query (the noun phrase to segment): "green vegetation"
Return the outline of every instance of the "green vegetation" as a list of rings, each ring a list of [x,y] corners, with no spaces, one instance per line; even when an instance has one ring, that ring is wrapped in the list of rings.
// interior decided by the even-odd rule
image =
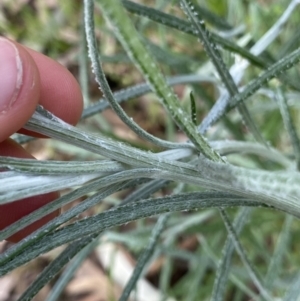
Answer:
[[[25,127],[55,139],[47,143],[47,148],[70,160],[67,164],[58,157],[40,161],[0,157],[0,168],[4,170],[0,179],[0,188],[6,172],[12,181],[21,174],[27,175],[22,183],[0,193],[0,204],[59,189],[66,191],[61,197],[0,232],[0,240],[4,239],[35,220],[79,198],[84,200],[0,255],[0,277],[60,245],[69,244],[18,300],[30,300],[66,266],[65,273],[58,278],[57,285],[63,287],[79,265],[102,240],[120,242],[137,257],[136,268],[120,299],[126,300],[149,263],[162,256],[165,260],[156,285],[165,299],[184,300],[274,300],[295,301],[300,297],[299,257],[300,175],[298,171],[300,165],[299,120],[300,76],[299,1],[208,1],[144,1],[139,4],[126,0],[85,0],[82,5],[75,1],[58,1],[52,6],[45,1],[33,1],[34,5],[19,7],[9,0],[0,14],[0,34],[13,38],[66,64],[79,78],[86,105],[78,127],[69,126],[39,106]],[[125,135],[119,135],[104,113],[110,106],[126,126]],[[193,249],[179,249],[179,241],[185,237],[194,237],[197,244]],[[185,262],[186,269],[175,282],[173,278],[178,260]],[[95,215],[72,222],[74,218],[92,207]],[[61,289],[54,289],[48,300],[58,300]],[[103,94],[101,100],[94,88],[94,76]],[[132,227],[126,233],[121,226],[131,222]],[[15,136],[20,143],[29,141],[23,136]]]

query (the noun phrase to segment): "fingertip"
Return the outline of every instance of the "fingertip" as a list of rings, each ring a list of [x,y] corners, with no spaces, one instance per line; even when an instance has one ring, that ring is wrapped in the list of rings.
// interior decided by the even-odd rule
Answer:
[[[4,38],[0,37],[0,88],[1,92],[0,101],[0,142],[7,138],[22,127],[27,121],[33,113],[35,109],[39,99],[40,83],[38,70],[34,61],[26,50],[18,44]]]
[[[40,93],[40,104],[55,115],[68,123],[74,125],[79,121],[83,108],[83,98],[79,84],[71,72],[59,63],[48,57],[40,53],[28,48],[26,48],[35,62],[40,74],[40,84],[41,88]]]
[[[80,87],[77,81],[70,71],[52,59],[44,55],[29,48],[26,49],[35,62],[40,76],[40,93],[39,104],[67,123],[74,125],[80,120],[83,108],[83,98]],[[46,136],[23,129],[20,129],[20,133],[37,137],[44,137]]]

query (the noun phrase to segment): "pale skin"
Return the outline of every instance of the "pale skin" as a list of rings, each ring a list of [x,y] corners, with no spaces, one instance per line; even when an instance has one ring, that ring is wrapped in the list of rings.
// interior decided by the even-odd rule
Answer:
[[[15,46],[19,56],[22,68],[21,81],[14,101],[7,111],[0,113],[0,155],[24,158],[32,158],[32,155],[27,152],[19,145],[10,139],[9,136],[16,132],[26,133],[35,136],[41,137],[41,136],[31,132],[21,129],[33,113],[38,103],[63,120],[73,125],[77,123],[81,115],[83,106],[82,97],[79,85],[74,77],[68,70],[52,59],[44,55],[12,41],[8,41]],[[18,201],[0,206],[0,230],[45,204],[52,201],[58,197],[58,192],[54,192],[43,195],[29,198],[25,201]],[[15,234],[7,240],[16,242],[23,238],[59,214],[57,211],[52,213]],[[3,43],[4,39],[0,37],[0,49],[6,42]],[[2,59],[0,54],[0,69]]]

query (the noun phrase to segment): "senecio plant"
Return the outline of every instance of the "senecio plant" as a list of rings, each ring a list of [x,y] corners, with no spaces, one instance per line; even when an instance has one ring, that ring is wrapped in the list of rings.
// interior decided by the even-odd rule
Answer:
[[[286,258],[290,251],[292,224],[299,228],[300,206],[300,144],[293,119],[295,99],[299,100],[300,82],[297,78],[297,64],[300,59],[300,48],[287,47],[280,54],[280,59],[275,59],[266,49],[280,34],[300,1],[291,1],[286,10],[268,31],[258,40],[245,41],[243,29],[232,28],[227,22],[197,4],[182,0],[172,4],[181,18],[147,6],[126,0],[84,0],[84,24],[88,55],[95,78],[103,94],[103,99],[85,108],[82,118],[88,118],[110,107],[130,129],[156,149],[138,148],[99,133],[90,133],[65,123],[40,106],[26,125],[26,129],[40,133],[97,154],[101,159],[93,161],[40,161],[7,157],[0,157],[0,203],[4,204],[27,197],[68,188],[69,192],[11,225],[0,232],[1,241],[5,239],[31,223],[82,196],[86,196],[85,200],[48,223],[0,255],[0,276],[59,246],[68,244],[61,254],[50,263],[18,300],[30,300],[67,265],[78,267],[91,250],[100,243],[103,233],[108,240],[114,227],[138,220],[151,217],[153,228],[145,232],[148,236],[147,244],[140,247],[136,267],[119,300],[128,299],[146,265],[162,254],[167,258],[166,268],[162,270],[159,288],[166,299],[171,296],[176,300],[298,300],[300,283],[297,259],[293,261],[293,269],[284,269],[283,260],[290,267],[292,258]],[[185,65],[191,62],[197,66],[197,72],[165,78],[157,61],[159,52],[135,27],[133,20],[139,16],[158,23],[160,27],[194,37],[192,47],[202,47],[206,53],[202,59],[186,58]],[[94,11],[102,16],[131,61],[144,77],[144,83],[113,93],[103,72],[102,57],[95,34]],[[143,129],[123,110],[119,104],[152,91],[172,122],[186,137],[185,142],[168,141],[154,136]],[[261,227],[265,220],[256,218],[262,212],[268,212],[270,219],[276,218],[283,229],[270,250],[257,233],[251,234],[251,227]],[[129,188],[131,192],[123,201],[105,211],[75,222],[68,222],[86,210],[102,202],[111,195]],[[190,266],[184,282],[176,291],[170,286],[171,256],[187,260]],[[284,148],[269,141],[265,127],[273,117],[281,125],[279,118],[271,116],[281,116],[290,148]],[[194,229],[200,244],[198,252],[173,252],[179,235]],[[59,279],[48,300],[56,300],[75,269],[70,268]],[[193,87],[193,91],[184,102],[174,93],[172,85],[183,84]],[[207,101],[208,113],[199,120],[199,99]],[[269,117],[264,124],[258,121],[253,103]],[[167,63],[178,56],[160,49],[160,57]],[[222,231],[209,229],[209,219],[218,220]],[[119,240],[130,247],[132,235],[124,234],[125,239],[119,235]],[[202,83],[215,88],[216,100],[210,95]],[[157,193],[167,187],[168,195]],[[215,231],[219,234],[206,236],[206,232]],[[226,227],[228,238],[220,235]],[[250,244],[247,236],[258,238]],[[252,253],[262,256],[258,262]]]

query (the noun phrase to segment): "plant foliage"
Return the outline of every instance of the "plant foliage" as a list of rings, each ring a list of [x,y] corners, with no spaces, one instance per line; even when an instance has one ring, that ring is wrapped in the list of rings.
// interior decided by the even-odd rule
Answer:
[[[24,227],[53,211],[83,196],[85,200],[48,223],[0,255],[0,277],[58,246],[69,244],[21,296],[18,300],[30,300],[72,260],[73,266],[69,265],[55,286],[48,300],[57,300],[67,282],[84,259],[101,241],[103,234],[117,232],[116,226],[151,217],[158,220],[152,230],[148,230],[149,238],[147,245],[140,253],[135,270],[120,299],[127,300],[146,267],[156,254],[165,254],[168,263],[161,273],[160,289],[166,299],[169,295],[178,300],[243,300],[243,296],[257,300],[296,300],[299,295],[296,288],[299,284],[298,272],[291,274],[284,266],[285,255],[289,252],[292,222],[299,228],[300,206],[300,147],[295,119],[299,105],[292,100],[299,99],[299,71],[300,49],[294,44],[279,53],[268,48],[281,34],[284,27],[291,19],[299,1],[292,1],[268,31],[257,41],[244,29],[235,31],[238,27],[231,24],[206,7],[184,0],[168,5],[162,1],[167,8],[172,8],[177,14],[125,0],[83,0],[84,18],[82,36],[86,38],[87,49],[80,54],[83,92],[89,98],[87,86],[88,71],[86,65],[88,53],[95,79],[104,96],[96,103],[87,102],[81,120],[98,116],[110,107],[141,140],[142,147],[99,133],[95,133],[67,124],[40,106],[26,124],[25,129],[37,132],[92,153],[98,157],[92,161],[80,160],[65,162],[56,160],[40,161],[0,156],[0,205],[51,191],[70,189],[61,197],[0,231],[1,241]],[[115,36],[121,49],[121,58],[138,70],[145,82],[113,93],[106,76],[104,66],[108,59],[102,52],[103,48],[97,37],[98,26],[106,35]],[[121,107],[120,103],[130,104],[131,100],[151,92],[156,96],[150,100],[162,106],[165,118],[170,120],[173,139],[157,137],[144,129]],[[256,216],[269,216],[279,221],[284,218],[282,229],[274,250],[265,250],[264,234],[258,232]],[[147,29],[151,32],[160,28],[168,38],[168,32],[179,34],[171,40],[192,49],[190,57],[176,54],[170,47],[162,48],[150,42]],[[129,190],[132,192],[120,203],[93,216],[75,222],[71,220],[86,210],[102,203],[113,194]],[[175,288],[170,285],[171,256],[184,258],[194,266]],[[197,252],[172,254],[176,240],[188,231],[194,231],[201,245]],[[179,97],[171,87],[179,83],[194,90]],[[189,283],[188,276],[195,280],[189,284],[193,289],[189,297],[180,294]],[[209,213],[214,221],[203,227],[202,216]],[[258,263],[254,256],[262,249],[264,253],[263,263]],[[176,129],[185,135],[186,142],[176,140]],[[279,132],[270,130],[274,122],[283,125]],[[169,66],[177,75],[169,76],[166,66],[169,62],[175,62]],[[118,240],[128,245],[135,244],[133,237],[126,242],[118,235]],[[288,148],[284,143],[287,132],[292,147]],[[16,141],[24,142],[27,138],[17,136]],[[169,195],[162,194],[162,189],[168,189]],[[185,216],[175,212],[190,211]],[[222,239],[226,227],[228,237]],[[235,297],[229,297],[230,290]],[[199,235],[207,229],[208,233]],[[235,250],[239,257],[234,257]],[[256,242],[249,246],[251,240]]]

